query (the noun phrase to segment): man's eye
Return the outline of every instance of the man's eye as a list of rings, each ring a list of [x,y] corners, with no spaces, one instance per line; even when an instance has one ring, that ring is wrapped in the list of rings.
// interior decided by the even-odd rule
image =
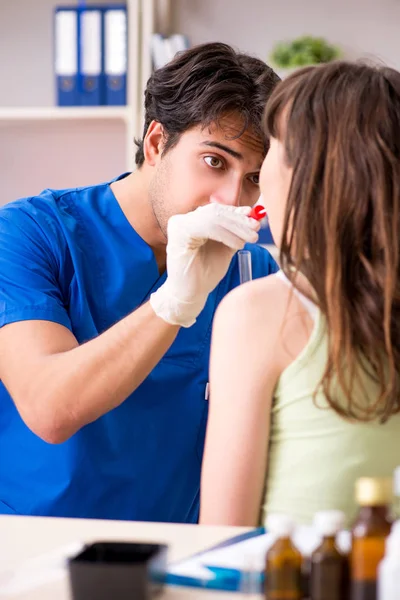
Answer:
[[[253,181],[251,182],[258,186],[259,184],[259,174],[255,174],[250,176],[250,180]]]
[[[214,156],[206,156],[204,159],[206,163],[207,164],[211,167],[217,169],[223,168],[223,164],[222,160]]]

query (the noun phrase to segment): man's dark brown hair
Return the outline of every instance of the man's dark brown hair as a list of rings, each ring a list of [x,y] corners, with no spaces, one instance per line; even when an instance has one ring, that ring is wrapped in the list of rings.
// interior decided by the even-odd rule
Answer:
[[[243,121],[243,131],[250,127],[263,139],[267,149],[267,142],[262,129],[262,117],[267,99],[280,79],[272,69],[261,60],[245,54],[237,53],[231,46],[221,43],[209,43],[194,47],[177,55],[175,59],[165,66],[155,71],[148,81],[145,93],[145,118],[143,139],[150,124],[154,120],[162,125],[166,139],[164,153],[176,145],[182,133],[197,125],[207,126],[213,123],[218,123],[221,118],[231,113],[241,114]],[[143,140],[137,141],[136,163],[139,167],[144,163]]]

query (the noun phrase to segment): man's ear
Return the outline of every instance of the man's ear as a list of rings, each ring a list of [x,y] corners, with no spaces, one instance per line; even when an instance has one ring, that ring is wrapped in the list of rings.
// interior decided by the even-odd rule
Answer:
[[[162,125],[154,119],[150,124],[147,130],[143,143],[143,150],[146,163],[151,166],[155,166],[160,160],[165,143],[165,134]]]

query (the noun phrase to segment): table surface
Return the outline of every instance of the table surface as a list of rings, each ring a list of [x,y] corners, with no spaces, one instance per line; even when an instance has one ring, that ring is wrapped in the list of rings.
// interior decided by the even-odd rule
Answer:
[[[38,517],[0,516],[0,573],[14,568],[25,560],[56,549],[73,542],[87,542],[114,540],[140,541],[166,543],[169,547],[168,556],[169,562],[174,562],[210,547],[228,538],[248,530],[244,528],[189,525],[82,519],[46,518]],[[70,600],[68,578],[43,585],[23,594],[11,597],[15,600]],[[193,588],[173,587],[167,586],[162,596],[163,599],[192,600],[200,598],[211,600],[222,600],[233,594],[211,591],[202,591]],[[239,593],[235,595],[236,599],[240,597]]]

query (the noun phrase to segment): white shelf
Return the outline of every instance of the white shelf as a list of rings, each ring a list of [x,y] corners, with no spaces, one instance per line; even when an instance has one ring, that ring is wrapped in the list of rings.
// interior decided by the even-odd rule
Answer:
[[[93,107],[4,107],[0,107],[0,123],[6,121],[24,121],[55,120],[95,120],[118,119],[128,120],[129,116],[129,109],[125,106],[95,106]]]

